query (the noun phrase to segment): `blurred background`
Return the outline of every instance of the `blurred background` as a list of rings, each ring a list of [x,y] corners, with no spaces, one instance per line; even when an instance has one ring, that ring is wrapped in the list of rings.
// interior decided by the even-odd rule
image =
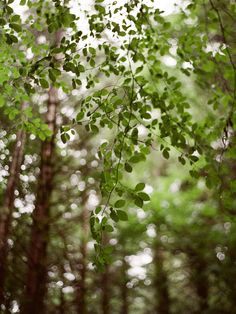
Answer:
[[[150,195],[150,201],[144,202],[143,208],[127,202],[124,209],[128,215],[128,220],[117,222],[113,232],[105,235],[110,262],[101,273],[94,265],[94,241],[91,236],[89,220],[90,214],[100,203],[100,192],[99,188],[101,164],[96,151],[102,142],[114,140],[114,134],[105,128],[97,134],[88,133],[82,125],[68,132],[70,140],[63,143],[58,129],[63,125],[69,125],[81,107],[81,95],[85,96],[89,93],[83,85],[69,96],[65,93],[68,76],[64,76],[65,88],[47,92],[39,90],[22,110],[29,118],[33,107],[34,125],[40,124],[41,118],[46,116],[46,122],[49,126],[48,106],[56,102],[58,108],[50,128],[53,133],[54,143],[45,142],[44,135],[21,131],[15,118],[8,120],[1,112],[0,119],[0,195],[1,207],[11,207],[11,218],[4,218],[4,223],[8,222],[9,231],[7,239],[7,262],[2,271],[4,275],[2,313],[20,313],[21,305],[27,303],[25,289],[29,287],[28,296],[35,291],[43,296],[45,313],[50,314],[188,314],[236,314],[236,270],[235,179],[236,175],[233,139],[230,145],[232,154],[226,157],[220,175],[225,179],[224,198],[219,198],[219,190],[215,189],[218,178],[213,176],[206,180],[205,158],[201,158],[194,166],[178,159],[180,152],[174,148],[170,148],[165,157],[158,148],[165,140],[157,136],[145,161],[133,166],[132,174],[127,171],[122,180],[132,189],[139,182],[145,183],[144,192]],[[190,1],[155,0],[153,5],[164,11],[162,15],[166,22],[170,22],[172,26],[168,26],[168,49],[157,56],[161,68],[177,78],[187,102],[191,104],[190,110],[195,122],[202,126],[202,139],[210,139],[216,155],[220,159],[223,145],[220,138],[211,137],[209,129],[224,117],[227,100],[221,97],[221,103],[213,109],[206,102],[220,91],[227,97],[231,92],[224,74],[226,61],[220,59],[223,74],[210,64],[212,55],[225,55],[225,44],[217,33],[221,28],[209,20],[209,29],[214,33],[208,46],[208,54],[198,64],[198,72],[190,73],[196,64],[192,62],[191,55],[198,60],[198,38],[192,36],[189,45],[189,62],[179,61],[178,48],[187,42],[186,36],[197,28],[204,29],[206,16],[212,13],[208,0],[193,14],[186,9]],[[230,1],[216,1],[225,23],[229,27],[228,38],[235,46],[235,13],[230,19],[227,9]],[[35,46],[46,45],[53,39],[39,31]],[[27,24],[29,9],[15,3],[15,13],[20,14]],[[35,278],[46,283],[41,290],[29,285]],[[37,50],[29,48],[25,51],[29,61],[33,58]],[[21,313],[43,313],[39,306],[27,311],[22,309]],[[101,88],[114,83],[114,78],[108,77],[101,84]],[[146,129],[141,124],[138,128],[141,141],[146,135]],[[154,82],[148,71],[144,71],[145,79],[154,87]],[[78,2],[71,3],[71,11],[76,15]],[[81,3],[83,10],[89,10],[91,2]],[[41,267],[47,267],[46,276],[41,276]],[[46,212],[41,227],[37,227],[37,223]],[[86,23],[80,18],[81,27],[86,31]],[[42,215],[39,206],[45,206],[46,210]],[[44,163],[50,151],[50,163]],[[227,194],[231,188],[234,196]],[[37,256],[37,246],[41,254]],[[156,111],[151,114],[159,117]],[[194,172],[201,171],[199,176]]]

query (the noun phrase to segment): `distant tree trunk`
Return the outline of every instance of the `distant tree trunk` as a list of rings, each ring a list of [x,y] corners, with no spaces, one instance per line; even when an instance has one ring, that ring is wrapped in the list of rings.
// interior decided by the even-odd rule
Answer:
[[[101,300],[101,304],[102,314],[110,314],[110,304],[109,300],[110,296],[110,290],[109,292],[110,287],[109,282],[110,279],[109,274],[109,269],[107,265],[106,266],[101,278],[101,287],[102,291]]]
[[[26,135],[24,130],[19,130],[17,133],[15,146],[13,151],[12,160],[9,169],[9,175],[6,188],[5,195],[3,201],[2,211],[0,218],[0,305],[4,303],[4,284],[6,273],[6,263],[8,252],[8,239],[10,232],[12,216],[13,207],[14,205],[15,195],[14,193],[17,186],[18,178],[19,180],[20,169],[23,159],[24,144]]]
[[[192,251],[194,250],[189,250],[188,253],[190,262],[190,266],[192,270],[193,269],[191,278],[197,294],[199,302],[198,311],[199,314],[207,313],[208,305],[208,284],[207,267],[207,263],[204,258],[196,252]]]
[[[12,313],[11,308],[11,302],[10,298],[7,298],[5,301],[5,307],[4,314],[11,314]]]
[[[157,302],[155,306],[155,313],[160,314],[169,314],[170,312],[170,300],[168,288],[168,278],[166,272],[164,268],[164,254],[163,249],[160,243],[158,242],[155,247],[154,258],[155,272],[154,287],[156,295],[156,300]]]
[[[66,314],[66,307],[64,294],[61,288],[60,295],[60,302],[59,309],[58,313],[61,314]]]
[[[52,159],[53,155],[56,130],[56,113],[58,102],[57,91],[54,87],[50,87],[49,96],[47,107],[46,122],[53,134],[50,140],[46,140],[42,143],[41,154],[41,159],[40,174],[38,184],[36,201],[35,205],[35,209],[33,213],[33,223],[31,231],[31,241],[28,254],[28,266],[26,284],[25,295],[21,309],[21,314],[29,314],[36,313],[40,314],[44,313],[44,300],[46,292],[47,268],[47,248],[49,232],[50,204],[50,198],[52,193],[53,187],[52,183],[53,179],[53,163]]]
[[[87,197],[84,192],[82,196],[82,204],[83,208],[82,215],[81,220],[82,218],[82,230],[83,234],[82,243],[80,248],[81,258],[78,263],[79,273],[80,278],[79,279],[76,288],[76,297],[77,313],[80,314],[87,314],[86,295],[87,291],[86,286],[87,264],[87,244],[88,240],[89,224],[89,215],[88,210],[86,206],[86,201]]]
[[[80,314],[85,314],[87,313],[86,304],[86,282],[85,284],[86,276],[86,271],[87,273],[86,264],[86,258],[87,254],[86,243],[83,243],[81,247],[81,253],[82,257],[79,263],[79,272],[80,276],[79,281],[77,285],[77,303],[76,301],[77,307],[77,313]]]
[[[122,272],[122,276],[121,281],[122,279],[121,290],[121,300],[122,304],[121,306],[121,310],[120,314],[128,314],[129,310],[128,296],[128,292],[127,283],[128,282],[127,277],[127,264],[124,256],[123,261]]]
[[[208,307],[208,279],[206,273],[206,268],[207,266],[204,260],[200,260],[200,259],[197,261],[195,279],[196,291],[199,298],[199,314],[207,313]]]
[[[232,310],[232,314],[236,307],[236,288],[235,273],[235,269],[231,267],[234,265],[236,258],[236,248],[235,241],[232,241],[231,245],[228,246],[228,258],[223,273],[223,277],[227,287],[228,287],[228,299],[231,304]]]

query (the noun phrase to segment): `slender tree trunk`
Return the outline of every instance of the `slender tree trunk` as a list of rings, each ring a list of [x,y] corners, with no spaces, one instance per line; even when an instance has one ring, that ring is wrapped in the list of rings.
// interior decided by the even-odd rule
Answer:
[[[101,304],[102,314],[110,314],[110,303],[109,301],[110,295],[109,288],[110,290],[109,279],[110,281],[109,274],[109,269],[107,265],[105,267],[104,273],[102,274],[101,281],[102,296],[101,297]]]
[[[82,196],[82,202],[83,206],[82,217],[82,227],[83,235],[81,247],[81,258],[79,262],[79,273],[80,277],[76,288],[76,295],[77,313],[80,314],[87,314],[86,295],[87,291],[86,287],[87,265],[87,246],[89,227],[89,215],[88,210],[86,206],[86,199],[87,199],[86,195]]]
[[[192,279],[196,292],[199,301],[198,312],[196,312],[200,314],[207,313],[208,305],[208,283],[207,268],[207,264],[204,258],[205,257],[203,257],[192,250],[189,251],[190,265],[192,269],[193,267]]]
[[[86,296],[87,296],[87,286],[86,282],[87,274],[87,245],[89,238],[89,217],[90,215],[88,203],[87,204],[88,198],[88,189],[85,189],[81,194],[81,205],[82,209],[81,218],[81,227],[82,235],[80,249],[81,257],[77,263],[77,270],[79,277],[76,283],[75,290],[75,302],[76,306],[77,314],[87,314],[88,312]],[[79,149],[86,149],[87,151],[91,150],[91,145],[90,147],[89,141],[86,134],[81,135],[81,141],[77,144],[79,144]],[[87,163],[80,168],[81,178],[86,178],[90,176],[92,170],[87,159]]]
[[[154,260],[156,271],[155,275],[154,286],[156,294],[156,300],[157,302],[155,308],[155,313],[160,314],[169,314],[170,312],[170,300],[168,288],[168,278],[166,272],[164,268],[164,253],[160,243],[158,242],[155,247]]]
[[[64,294],[61,288],[60,295],[60,303],[58,313],[61,314],[66,314],[66,307]]]
[[[10,232],[12,216],[13,207],[14,205],[15,195],[14,193],[17,186],[18,181],[20,172],[20,168],[23,160],[23,156],[24,144],[26,135],[24,130],[19,130],[17,134],[16,141],[14,149],[9,171],[9,176],[6,189],[4,198],[2,211],[0,218],[0,305],[4,303],[4,284],[6,273],[6,263],[8,252],[8,239]]]
[[[49,232],[50,204],[50,199],[53,188],[53,163],[52,159],[53,155],[56,130],[56,113],[58,102],[57,95],[57,91],[54,87],[50,87],[49,96],[47,107],[46,122],[53,134],[50,140],[46,140],[42,143],[41,154],[41,162],[35,209],[33,213],[33,223],[31,231],[31,241],[28,254],[28,267],[25,292],[25,295],[21,309],[21,314],[29,314],[36,313],[40,314],[44,313],[44,300],[46,292],[47,270],[47,248]]]
[[[122,274],[121,295],[121,302],[122,300],[121,310],[120,314],[128,314],[129,310],[128,296],[128,292],[127,283],[128,282],[127,277],[127,264],[124,258],[123,259]]]
[[[76,294],[77,300],[77,313],[79,314],[83,314],[87,313],[86,306],[86,282],[85,284],[86,276],[86,271],[87,273],[86,264],[86,258],[87,254],[86,243],[83,243],[81,247],[81,251],[82,257],[80,262],[79,263],[79,272],[80,276],[79,281],[77,287],[77,296]]]
[[[200,258],[197,262],[196,269],[195,280],[196,290],[199,300],[199,314],[207,313],[208,307],[208,279],[206,273],[206,268],[207,266],[204,260],[200,260]]]
[[[4,314],[11,314],[12,313],[11,308],[11,302],[10,298],[7,298],[5,301],[5,309]]]

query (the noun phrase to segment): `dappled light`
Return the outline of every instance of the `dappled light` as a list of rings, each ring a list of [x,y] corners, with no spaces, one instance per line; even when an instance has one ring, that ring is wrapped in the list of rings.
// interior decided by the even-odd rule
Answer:
[[[0,3],[0,313],[41,314],[230,314],[236,313],[236,131],[236,2],[231,0],[44,0],[5,0]]]

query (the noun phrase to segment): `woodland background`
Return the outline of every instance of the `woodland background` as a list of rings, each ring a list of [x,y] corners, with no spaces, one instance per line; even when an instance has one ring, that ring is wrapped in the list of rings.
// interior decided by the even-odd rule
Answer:
[[[178,1],[178,6],[164,0],[166,12],[161,11],[163,1],[99,1],[27,1],[2,0],[0,4],[0,263],[0,293],[1,313],[42,314],[153,314],[236,314],[236,148],[235,144],[236,68],[236,1],[222,0]]]

